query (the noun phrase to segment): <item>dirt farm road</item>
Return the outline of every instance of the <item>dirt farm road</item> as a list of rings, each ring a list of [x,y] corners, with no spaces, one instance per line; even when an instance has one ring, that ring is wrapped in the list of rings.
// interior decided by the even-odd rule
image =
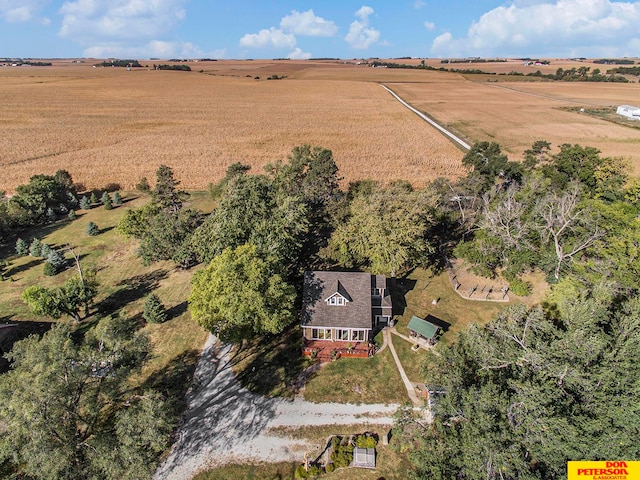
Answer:
[[[320,445],[312,445],[300,439],[292,439],[270,433],[270,429],[276,427],[298,427],[320,425],[334,425],[367,424],[391,426],[393,422],[392,416],[399,405],[367,404],[311,403],[298,398],[294,400],[273,399],[254,394],[241,387],[231,369],[230,354],[231,347],[221,343],[211,334],[204,348],[194,376],[196,385],[187,397],[188,409],[184,415],[177,439],[168,457],[160,466],[154,476],[154,480],[189,480],[201,469],[232,463],[244,463],[250,461],[301,461],[305,452],[315,452]]]

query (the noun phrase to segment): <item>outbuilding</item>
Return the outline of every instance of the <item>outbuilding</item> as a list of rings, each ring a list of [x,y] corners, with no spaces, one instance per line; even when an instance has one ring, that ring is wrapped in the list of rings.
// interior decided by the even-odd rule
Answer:
[[[418,340],[423,340],[430,345],[434,345],[442,331],[440,327],[429,321],[415,316],[413,316],[409,322],[408,327],[411,337]]]
[[[625,117],[636,120],[640,120],[640,107],[629,105],[619,105],[617,109],[616,113]]]

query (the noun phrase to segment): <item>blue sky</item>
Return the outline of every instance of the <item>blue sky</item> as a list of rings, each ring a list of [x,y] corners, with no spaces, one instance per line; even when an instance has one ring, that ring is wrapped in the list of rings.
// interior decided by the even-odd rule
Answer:
[[[469,56],[498,57],[607,57],[640,56],[640,1],[588,0],[423,0],[365,1],[333,0],[316,1],[200,0],[0,0],[0,57],[66,58],[70,57],[165,58],[299,58],[336,57],[340,58],[393,57],[465,57]]]

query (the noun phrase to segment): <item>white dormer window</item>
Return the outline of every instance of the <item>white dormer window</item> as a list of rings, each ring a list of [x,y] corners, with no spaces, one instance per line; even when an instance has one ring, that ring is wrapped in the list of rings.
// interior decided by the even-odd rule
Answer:
[[[328,305],[341,306],[345,306],[348,301],[342,296],[338,294],[334,294],[334,295],[328,298],[327,301]]]

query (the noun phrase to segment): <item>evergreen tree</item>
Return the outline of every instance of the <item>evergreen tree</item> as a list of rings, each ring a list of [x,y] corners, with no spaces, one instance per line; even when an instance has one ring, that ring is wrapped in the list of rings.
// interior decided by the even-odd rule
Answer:
[[[64,269],[66,265],[66,260],[63,254],[56,250],[51,250],[48,255],[45,265],[50,264],[53,268],[53,272],[55,272],[50,275],[55,275]]]
[[[86,230],[87,235],[91,236],[95,236],[99,234],[99,229],[97,225],[93,222],[89,221],[87,225]]]
[[[20,256],[25,256],[30,253],[29,252],[29,247],[26,241],[21,238],[18,238],[16,242],[16,247],[15,245],[16,253]]]
[[[56,220],[57,217],[53,208],[49,207],[46,212],[46,217],[48,222],[52,222]]]
[[[41,241],[37,238],[34,238],[31,243],[29,249],[29,255],[33,257],[40,257],[41,253],[42,245]]]
[[[143,317],[148,323],[161,323],[165,322],[167,318],[167,314],[164,306],[157,295],[152,293],[147,296],[144,306],[144,310]]]
[[[75,210],[71,209],[68,214],[67,216],[69,220],[75,220],[76,218],[76,214]]]
[[[117,190],[113,195],[113,204],[114,206],[118,206],[122,204],[122,198],[119,192]]]
[[[79,203],[80,208],[84,210],[88,210],[91,209],[91,202],[86,196],[82,196]]]
[[[108,192],[106,191],[102,194],[101,201],[105,208],[105,210],[111,210],[113,207],[112,201],[110,196]]]
[[[40,255],[38,256],[45,258],[47,258],[52,250],[49,244],[43,243],[41,246]]]
[[[163,208],[175,214],[181,209],[183,203],[188,197],[187,193],[176,188],[180,183],[174,176],[172,168],[162,164],[156,171],[156,184],[152,192],[153,202],[158,204]]]
[[[138,183],[136,185],[136,189],[141,192],[145,193],[149,192],[151,188],[150,187],[148,180],[146,177],[142,177]]]
[[[90,198],[91,205],[94,205],[98,203],[98,199],[96,193],[94,192],[92,192]]]

